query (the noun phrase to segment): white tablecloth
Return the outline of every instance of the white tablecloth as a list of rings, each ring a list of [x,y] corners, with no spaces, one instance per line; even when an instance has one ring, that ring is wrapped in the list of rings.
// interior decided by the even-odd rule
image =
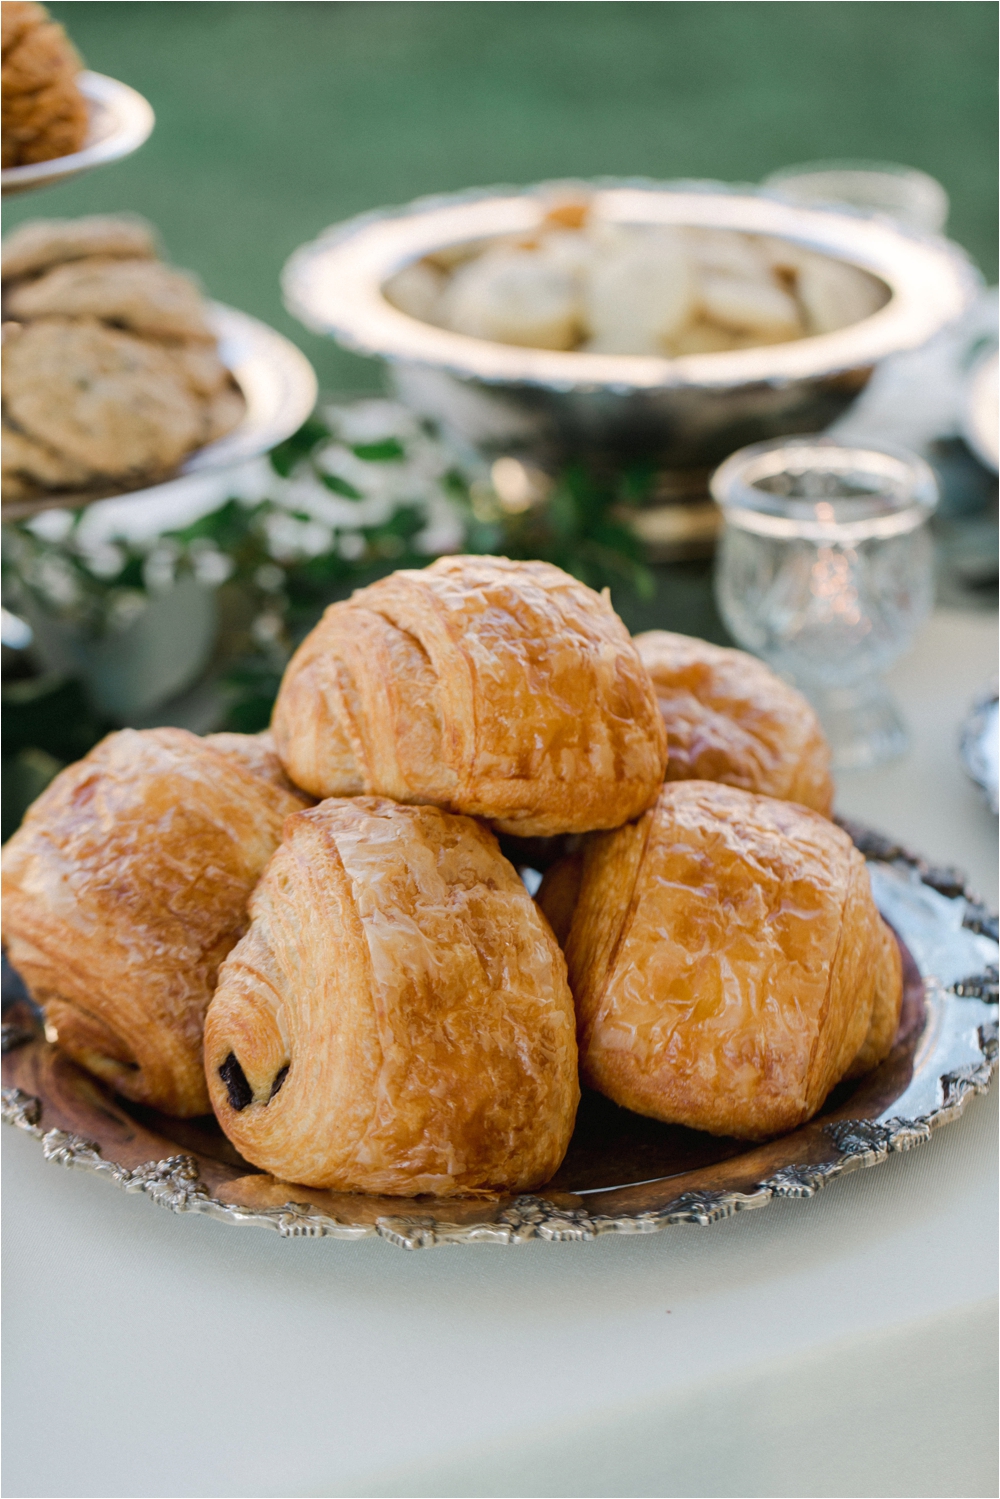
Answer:
[[[5,1129],[5,1494],[10,1496],[491,1495],[881,1495],[976,1496],[996,1493],[996,1094],[919,1149],[836,1182],[812,1201],[782,1201],[713,1226],[579,1244],[437,1249],[408,1254],[381,1242],[285,1241],[263,1231],[171,1215],[96,1178],[44,1163],[37,1141]],[[995,667],[994,621],[978,615],[936,617],[895,683],[915,732],[915,751],[904,765],[845,781],[839,805],[946,862],[965,863],[984,893],[994,893],[996,823],[959,770],[954,748],[960,714]]]

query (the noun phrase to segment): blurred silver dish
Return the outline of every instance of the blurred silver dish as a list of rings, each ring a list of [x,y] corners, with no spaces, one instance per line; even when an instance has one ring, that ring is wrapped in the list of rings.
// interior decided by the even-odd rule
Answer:
[[[960,740],[960,756],[967,774],[984,792],[994,815],[1000,807],[1000,705],[997,683],[995,679],[993,684],[977,699],[963,725]]]
[[[225,436],[193,452],[181,466],[177,476],[150,487],[123,492],[120,488],[90,489],[77,493],[57,490],[37,499],[4,503],[2,512],[4,520],[21,518],[52,508],[72,508],[117,496],[132,503],[156,497],[177,499],[202,476],[234,467],[263,454],[296,431],[311,413],[317,400],[317,378],[308,360],[293,343],[256,318],[220,303],[210,302],[208,306],[221,358],[247,402],[241,422]]]
[[[488,452],[522,452],[545,462],[573,452],[650,457],[669,467],[711,466],[738,447],[765,437],[824,428],[850,405],[882,359],[922,344],[965,310],[979,282],[978,274],[958,246],[861,213],[796,205],[763,192],[728,188],[724,184],[614,181],[594,184],[542,184],[526,189],[477,190],[368,214],[333,227],[292,255],[282,275],[286,305],[305,325],[360,353],[386,360],[402,399],[457,438]],[[838,331],[765,347],[673,358],[534,349],[476,339],[419,321],[391,306],[382,288],[401,267],[446,247],[537,230],[555,195],[587,193],[594,216],[614,223],[691,226],[773,236],[854,265],[882,280],[890,295],[879,312]]]
[[[998,417],[998,388],[1000,384],[1000,355],[995,349],[975,365],[969,377],[963,404],[962,431],[968,445],[980,462],[995,473],[1000,467],[1000,421]]]
[[[143,145],[153,130],[155,119],[154,111],[146,99],[134,89],[117,80],[95,72],[84,71],[78,75],[77,84],[87,102],[90,120],[86,145],[79,151],[45,161],[0,170],[0,188],[4,197],[48,187],[130,155]]]

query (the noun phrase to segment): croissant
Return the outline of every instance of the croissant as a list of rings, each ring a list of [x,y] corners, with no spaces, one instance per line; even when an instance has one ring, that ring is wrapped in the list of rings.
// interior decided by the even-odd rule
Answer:
[[[900,1013],[903,977],[898,946],[874,906],[864,861],[843,830],[810,809],[713,783],[685,781],[664,784],[656,804],[636,822],[588,837],[581,857],[547,875],[538,899],[545,910],[554,895],[557,915],[576,894],[565,950],[577,1009],[582,1080],[637,1113],[717,1134],[757,1140],[790,1130],[812,1117],[839,1079],[877,1065],[893,1045]]]
[[[292,795],[297,799],[297,808],[313,804],[313,799],[304,793],[289,780],[276,751],[272,735],[267,731],[253,735],[233,732],[219,732],[205,736],[201,742],[236,760],[245,769],[263,779],[274,787]]]
[[[664,775],[666,737],[648,674],[609,601],[550,564],[484,557],[445,557],[422,571],[400,571],[330,607],[288,664],[271,725],[279,755],[291,779],[317,797],[379,793],[404,803],[430,803],[487,819],[506,832],[532,837],[616,826],[646,809]]]
[[[251,926],[225,962],[205,1023],[205,1065],[213,1107],[225,1133],[246,1159],[281,1178],[312,1186],[397,1195],[529,1190],[551,1177],[567,1150],[579,1096],[574,1016],[563,956],[524,886],[483,825],[429,806],[410,807],[379,798],[331,799],[288,820],[285,838],[251,899]]]
[[[10,958],[46,1015],[46,1032],[79,1063],[131,1099],[183,1117],[210,1112],[202,1059],[202,1023],[221,961],[247,927],[247,898],[279,841],[284,817],[308,804],[308,798],[275,782],[282,774],[275,756],[250,736],[222,735],[201,739],[183,729],[123,730],[105,737],[84,759],[61,772],[33,805],[3,852],[3,931]]]
[[[830,751],[818,719],[806,699],[756,658],[744,652],[718,647],[702,640],[664,631],[650,631],[635,637],[635,644],[652,678],[668,735],[669,753],[666,780],[700,779],[726,783],[750,791],[800,803],[829,816],[834,789],[830,774]]]

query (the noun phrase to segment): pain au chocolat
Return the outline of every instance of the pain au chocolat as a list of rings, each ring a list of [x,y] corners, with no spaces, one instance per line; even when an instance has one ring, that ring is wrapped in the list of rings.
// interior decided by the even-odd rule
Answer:
[[[797,802],[830,816],[834,789],[830,774],[830,752],[817,716],[805,698],[752,655],[687,636],[658,630],[635,636],[635,645],[651,676],[668,735],[667,780],[695,779],[717,781],[757,793]]]
[[[654,798],[666,764],[666,736],[648,673],[610,602],[553,565],[486,557],[455,556],[440,559],[424,570],[398,572],[330,607],[293,657],[284,675],[272,723],[277,750],[291,779],[317,797],[378,793],[406,803],[428,803],[486,819],[506,833],[536,836],[614,827],[642,812]]]
[[[3,852],[3,936],[11,960],[45,1015],[47,1033],[79,1063],[129,1098],[181,1117],[210,1112],[202,1059],[202,1023],[221,962],[246,928],[249,895],[280,839],[283,820],[311,800],[287,785],[273,752],[251,736],[220,735],[202,739],[180,728],[111,733],[82,760],[62,771],[31,808]]]
[[[574,1015],[563,956],[538,910],[489,831],[476,821],[429,806],[406,806],[382,798],[331,799],[288,820],[283,841],[251,899],[251,926],[223,966],[205,1025],[205,1065],[213,1107],[225,1133],[246,1159],[283,1179],[316,1187],[399,1195],[528,1190],[546,1181],[559,1166],[571,1137],[579,1095]]]
[[[635,823],[587,838],[581,859],[555,870],[539,893],[541,904],[568,933],[564,944],[577,1010],[582,1080],[634,1112],[717,1134],[758,1140],[796,1128],[814,1115],[839,1079],[872,1068],[889,1053],[897,1029],[903,990],[899,947],[874,906],[865,864],[846,834],[823,816],[798,805],[699,780],[664,784],[656,804]]]

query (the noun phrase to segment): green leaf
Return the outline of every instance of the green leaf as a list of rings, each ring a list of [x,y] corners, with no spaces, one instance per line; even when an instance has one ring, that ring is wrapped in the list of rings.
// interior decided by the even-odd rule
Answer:
[[[376,536],[388,534],[408,540],[424,528],[425,518],[419,509],[411,505],[404,505],[399,508],[385,524],[369,533]]]
[[[324,472],[319,475],[321,481],[329,490],[353,501],[359,501],[364,499],[364,495],[347,481],[338,476]]]
[[[619,480],[619,498],[621,502],[630,505],[640,504],[650,493],[654,486],[657,472],[655,463],[651,460],[642,460],[634,463],[623,470]]]
[[[271,465],[281,477],[288,477],[299,462],[310,455],[321,442],[331,437],[330,430],[321,419],[313,415],[290,437],[270,451],[269,457]]]
[[[370,462],[393,462],[405,459],[406,455],[405,450],[401,443],[395,438],[389,438],[379,442],[351,445],[351,451],[360,459]]]
[[[231,498],[219,508],[196,520],[186,527],[164,534],[172,537],[185,546],[196,540],[208,539],[216,543],[223,552],[232,552],[242,543],[250,531],[253,513],[237,500]]]

